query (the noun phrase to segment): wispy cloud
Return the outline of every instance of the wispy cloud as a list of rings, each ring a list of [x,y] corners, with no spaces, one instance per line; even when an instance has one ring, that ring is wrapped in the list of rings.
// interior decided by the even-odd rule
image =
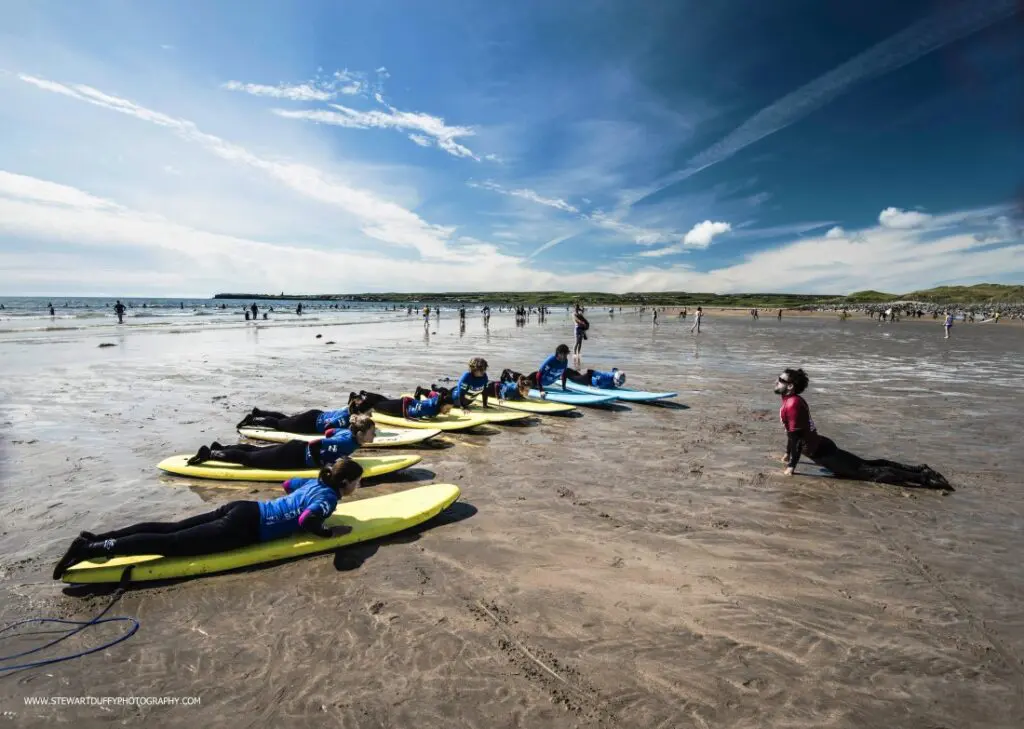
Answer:
[[[541,253],[555,247],[578,234],[574,232],[565,235],[559,236],[548,241],[533,251],[527,258],[529,260],[534,258]]]
[[[988,0],[984,2],[967,2],[943,4],[944,9],[917,22],[760,110],[725,137],[690,159],[685,168],[667,176],[632,197],[633,203],[729,158],[753,144],[795,123],[833,100],[854,85],[898,69],[936,50],[1008,17],[1021,10],[1019,0]]]
[[[488,180],[481,182],[471,181],[467,184],[471,187],[493,191],[502,194],[526,200],[570,213],[580,213],[579,209],[570,203],[562,199],[546,197],[533,190],[525,188],[511,189],[506,188],[492,181]]]
[[[371,238],[399,246],[416,248],[423,257],[443,257],[454,228],[430,224],[411,211],[367,191],[346,184],[313,167],[298,163],[266,160],[240,146],[200,130],[193,122],[161,113],[81,84],[67,85],[19,73],[19,79],[40,89],[126,115],[168,129],[184,140],[198,145],[222,159],[259,170],[303,196],[341,209],[362,223],[361,231]]]
[[[385,104],[387,111],[362,111],[336,104],[328,105],[335,111],[273,109],[273,113],[285,118],[298,119],[356,129],[393,129],[409,133],[410,139],[423,147],[425,140],[429,145],[432,141],[441,149],[454,156],[481,160],[470,149],[456,140],[476,134],[471,127],[447,125],[443,118],[419,112],[404,112]]]
[[[246,93],[250,95],[296,101],[328,101],[336,98],[340,95],[358,95],[368,92],[372,85],[366,74],[347,70],[336,71],[327,78],[317,78],[303,83],[270,85],[244,82],[232,80],[225,83],[220,86],[226,90]],[[386,77],[386,69],[378,70],[379,81]]]
[[[574,215],[579,219],[595,227],[610,231],[627,238],[640,245],[651,245],[679,238],[680,234],[670,230],[640,226],[626,222],[612,214],[599,210],[585,212],[562,198],[549,197],[528,188],[507,188],[493,181],[488,180],[481,182],[471,181],[467,184],[471,187],[488,190],[511,197],[518,198]]]

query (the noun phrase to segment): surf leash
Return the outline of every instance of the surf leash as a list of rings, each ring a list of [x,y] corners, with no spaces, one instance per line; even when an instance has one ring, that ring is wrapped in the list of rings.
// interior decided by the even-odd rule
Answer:
[[[104,650],[125,641],[137,632],[140,626],[137,619],[128,616],[104,617],[123,595],[130,582],[131,566],[124,571],[118,587],[111,601],[99,614],[87,621],[80,621],[52,618],[32,618],[18,621],[0,629],[0,640],[19,635],[2,636],[20,626],[30,624],[51,624],[79,626],[52,632],[64,632],[63,636],[50,641],[41,646],[18,653],[0,656],[0,664],[34,654],[56,645],[80,633],[90,627],[106,623],[123,622],[132,623],[127,632],[99,646],[52,658],[11,665],[0,665],[0,677],[8,676],[16,671],[59,663],[81,657]]]

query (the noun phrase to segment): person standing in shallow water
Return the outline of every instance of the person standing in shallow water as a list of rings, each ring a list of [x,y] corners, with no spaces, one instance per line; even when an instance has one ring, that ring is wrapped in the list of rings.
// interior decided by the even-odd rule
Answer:
[[[118,318],[118,323],[121,324],[123,323],[123,318],[126,308],[119,299],[114,306],[114,311]]]
[[[947,312],[944,321],[945,339],[950,339],[950,333],[953,323],[954,318],[951,312]]]
[[[691,333],[700,333],[700,328],[703,315],[702,307],[698,306],[696,310],[694,319],[694,323],[691,328]]]
[[[805,455],[818,465],[829,470],[838,478],[912,487],[919,487],[949,491],[955,490],[943,476],[926,465],[913,466],[883,459],[866,460],[841,449],[829,438],[819,435],[811,418],[808,405],[801,395],[809,383],[809,378],[802,369],[786,369],[778,377],[773,391],[783,398],[779,416],[787,432],[787,448],[782,460],[786,463],[784,475],[793,476],[801,455]]]

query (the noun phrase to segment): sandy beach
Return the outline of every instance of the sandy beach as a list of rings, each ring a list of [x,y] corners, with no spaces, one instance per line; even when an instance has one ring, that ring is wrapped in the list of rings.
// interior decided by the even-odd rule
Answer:
[[[0,680],[0,710],[10,726],[301,726],[455,728],[671,727],[1018,728],[1024,724],[1024,452],[1020,449],[1024,334],[1019,325],[958,325],[946,342],[939,322],[880,323],[859,316],[842,323],[834,315],[751,318],[708,311],[699,337],[673,316],[608,315],[596,306],[583,366],[625,369],[633,388],[679,391],[678,406],[622,405],[443,437],[422,449],[419,467],[365,484],[359,499],[435,481],[460,484],[464,496],[448,513],[412,532],[325,555],[250,571],[130,589],[109,612],[139,619],[139,633],[109,650]],[[111,591],[66,587],[48,579],[54,562],[78,529],[104,530],[136,521],[185,517],[231,499],[274,497],[273,484],[228,489],[160,475],[153,466],[165,456],[234,437],[234,424],[253,406],[296,410],[342,404],[350,390],[369,389],[395,394],[462,372],[470,356],[485,356],[495,377],[503,367],[531,370],[561,342],[573,343],[570,320],[558,309],[544,323],[515,327],[509,315],[493,316],[489,330],[474,313],[462,334],[453,312],[425,332],[420,318],[392,312],[365,323],[308,322],[135,330],[130,326],[0,336],[3,459],[0,498],[0,615],[4,622],[46,616],[88,619],[108,604]],[[812,378],[807,396],[818,430],[863,457],[930,464],[957,487],[953,495],[833,480],[805,460],[792,479],[781,475],[785,443],[772,382],[784,366],[803,366]],[[199,697],[198,706],[28,706],[25,697],[128,696]],[[68,641],[67,650],[84,649],[124,630],[113,624]],[[3,654],[30,645],[5,639]]]

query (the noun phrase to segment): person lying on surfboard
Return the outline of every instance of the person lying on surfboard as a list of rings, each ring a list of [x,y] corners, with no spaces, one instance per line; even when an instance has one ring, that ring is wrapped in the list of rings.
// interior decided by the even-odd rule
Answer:
[[[503,371],[501,380],[489,382],[484,389],[484,395],[497,400],[524,400],[528,398],[532,383],[527,377],[517,373],[512,378],[511,371],[507,369]]]
[[[235,428],[254,427],[267,428],[287,432],[305,434],[325,433],[329,429],[348,428],[350,415],[367,413],[372,409],[354,393],[350,393],[348,405],[344,408],[328,410],[313,409],[289,416],[283,413],[255,408],[237,424]]]
[[[566,368],[566,379],[580,385],[604,389],[615,389],[623,386],[626,380],[626,374],[614,367],[610,372],[600,371],[589,369],[584,372],[580,372],[571,368]]]
[[[187,557],[223,552],[290,536],[301,531],[320,537],[342,536],[350,527],[325,528],[324,522],[334,511],[339,500],[352,494],[360,483],[364,468],[347,457],[341,457],[322,468],[317,479],[290,479],[282,483],[286,496],[269,501],[232,501],[214,510],[176,522],[147,522],[100,534],[82,531],[53,569],[53,579],[60,579],[69,567],[85,560],[134,555],[160,555],[166,557]]]
[[[488,381],[487,373],[488,363],[483,357],[473,357],[468,364],[468,370],[461,376],[456,385],[452,390],[452,400],[460,408],[469,407],[471,394],[482,391],[483,404],[486,408],[488,395],[486,388]]]
[[[432,384],[430,388],[417,387],[413,397],[389,398],[380,394],[361,391],[359,395],[374,411],[386,415],[409,419],[417,419],[430,418],[448,414],[454,405],[452,390]]]
[[[240,464],[246,467],[273,470],[300,469],[329,465],[341,457],[349,456],[361,446],[372,442],[375,436],[375,423],[368,415],[351,415],[347,429],[329,429],[323,438],[311,441],[293,440],[270,446],[258,446],[246,444],[223,445],[215,441],[209,446],[201,446],[195,456],[188,460],[188,465],[198,465],[206,461],[220,461]]]
[[[801,395],[809,383],[809,378],[802,369],[786,369],[778,378],[773,391],[783,399],[779,417],[787,432],[787,450],[783,460],[786,464],[784,475],[793,475],[802,453],[820,466],[829,470],[838,478],[906,486],[914,486],[952,491],[952,487],[944,477],[926,465],[912,466],[883,459],[867,460],[838,448],[832,440],[818,434],[810,415],[809,406]]]
[[[569,354],[569,346],[560,343],[553,354],[547,358],[536,371],[527,376],[535,383],[537,389],[543,394],[545,387],[549,387],[560,380],[564,391],[567,374],[567,362]]]

